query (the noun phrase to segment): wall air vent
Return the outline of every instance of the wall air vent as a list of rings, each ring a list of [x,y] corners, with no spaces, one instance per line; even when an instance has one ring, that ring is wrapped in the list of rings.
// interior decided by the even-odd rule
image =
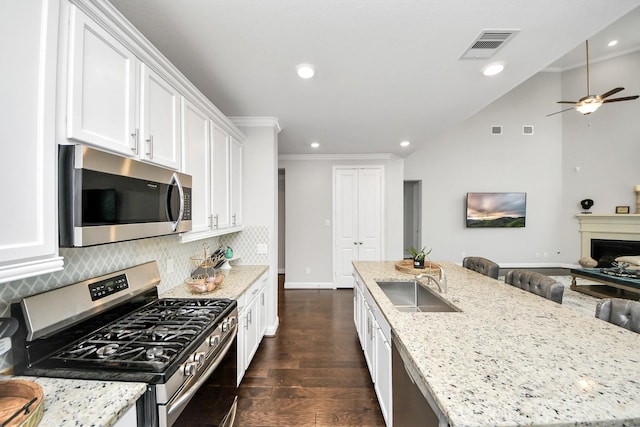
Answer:
[[[480,34],[463,53],[459,59],[484,59],[489,58],[492,56],[519,32],[519,30],[483,30]]]

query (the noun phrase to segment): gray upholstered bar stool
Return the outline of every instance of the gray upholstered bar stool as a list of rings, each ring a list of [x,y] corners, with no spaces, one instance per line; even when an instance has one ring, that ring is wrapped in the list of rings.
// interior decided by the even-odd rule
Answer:
[[[606,321],[616,325],[630,330],[637,333],[640,333],[640,302],[631,300],[615,298],[601,299],[596,306],[595,317]]]
[[[481,257],[471,256],[463,258],[462,266],[469,269],[473,270],[487,276],[497,279],[499,274],[499,265],[496,263],[488,259]]]
[[[515,286],[558,303],[562,305],[564,286],[552,278],[539,273],[525,270],[510,270],[505,276],[505,283]]]

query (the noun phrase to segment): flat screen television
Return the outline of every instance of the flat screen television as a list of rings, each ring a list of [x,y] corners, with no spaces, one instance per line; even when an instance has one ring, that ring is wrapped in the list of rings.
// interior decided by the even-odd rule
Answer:
[[[522,192],[491,192],[487,193],[471,192],[466,195],[466,226],[469,228],[518,228],[525,227],[526,207],[526,193]]]

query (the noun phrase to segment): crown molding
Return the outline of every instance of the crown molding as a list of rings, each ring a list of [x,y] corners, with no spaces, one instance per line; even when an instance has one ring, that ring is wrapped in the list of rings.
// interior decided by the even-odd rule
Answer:
[[[277,133],[280,133],[282,129],[279,123],[279,119],[276,117],[263,117],[261,116],[249,117],[231,116],[227,118],[229,118],[236,126],[241,127],[272,127],[276,129]]]

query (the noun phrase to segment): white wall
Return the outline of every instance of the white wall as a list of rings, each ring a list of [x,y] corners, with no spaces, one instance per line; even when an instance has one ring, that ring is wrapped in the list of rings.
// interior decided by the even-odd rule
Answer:
[[[617,205],[630,206],[630,213],[636,213],[636,197],[633,186],[640,184],[640,99],[606,104],[591,115],[583,116],[573,110],[562,114],[563,135],[563,166],[562,173],[563,187],[562,242],[566,245],[565,252],[571,252],[574,263],[580,256],[580,240],[579,229],[575,214],[582,210],[579,203],[584,197],[595,200],[591,212],[613,214]],[[592,94],[601,94],[620,85],[626,89],[610,98],[621,97],[640,94],[640,51],[590,65],[590,84]],[[586,70],[582,67],[562,74],[562,99],[573,100],[586,95]]]
[[[381,160],[334,159],[309,156],[294,156],[296,160],[280,158],[279,167],[285,169],[285,204],[286,208],[285,229],[286,282],[328,285],[333,283],[333,240],[332,207],[333,166],[383,165],[385,169],[385,217],[384,258],[390,260],[402,259],[403,188],[404,160],[396,158]],[[330,226],[325,225],[326,220],[330,220]],[[310,268],[310,274],[306,274],[305,269]]]
[[[572,110],[549,118],[545,115],[570,106],[555,104],[559,100],[577,100],[586,94],[586,72],[584,67],[562,73],[539,73],[435,141],[426,141],[424,147],[408,158],[405,164],[405,179],[423,179],[423,244],[433,248],[432,259],[445,259],[460,262],[464,255],[483,255],[505,266],[575,266],[580,256],[580,239],[578,223],[575,214],[581,211],[579,201],[591,197],[595,202],[593,213],[614,213],[616,205],[629,205],[632,213],[636,212],[634,186],[640,183],[640,100],[607,104],[590,116],[583,116]],[[524,229],[466,229],[464,223],[464,196],[467,191],[527,191],[527,223]],[[591,65],[591,94],[601,94],[619,85],[627,88],[613,97],[640,94],[640,51]],[[491,125],[502,125],[504,135],[492,136],[489,132]],[[522,136],[522,125],[534,125],[534,136]]]
[[[452,130],[431,141],[420,141],[424,146],[405,160],[405,180],[423,180],[422,226],[422,244],[433,249],[431,256],[433,260],[448,260],[460,263],[465,255],[485,256],[505,266],[527,264],[557,263],[566,260],[558,241],[562,194],[562,162],[561,117],[544,117],[556,108],[555,101],[560,99],[560,78],[559,74],[543,73],[537,75],[479,112]],[[526,227],[517,229],[466,229],[465,224],[465,197],[467,192],[498,192],[521,191],[527,193],[527,210]],[[522,125],[533,125],[534,135],[522,135]],[[502,125],[502,135],[491,135],[492,125]]]

